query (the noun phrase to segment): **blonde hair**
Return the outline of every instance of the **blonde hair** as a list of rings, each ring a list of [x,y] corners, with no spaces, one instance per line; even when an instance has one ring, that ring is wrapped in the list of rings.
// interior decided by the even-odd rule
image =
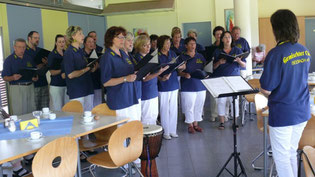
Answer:
[[[149,42],[150,42],[150,38],[146,35],[142,35],[138,36],[134,44],[134,48],[136,52],[140,52],[140,51],[145,44]]]
[[[127,32],[126,35],[126,39],[133,39],[134,37],[134,36],[131,32]]]
[[[66,31],[67,40],[67,44],[69,45],[74,42],[74,40],[72,36],[76,34],[77,32],[82,31],[82,28],[78,26],[69,26]]]
[[[189,35],[194,33],[197,38],[197,34],[196,30],[192,29],[187,32],[187,37],[189,37]]]
[[[171,37],[173,37],[177,34],[180,34],[181,36],[181,31],[179,27],[173,27],[171,34]]]

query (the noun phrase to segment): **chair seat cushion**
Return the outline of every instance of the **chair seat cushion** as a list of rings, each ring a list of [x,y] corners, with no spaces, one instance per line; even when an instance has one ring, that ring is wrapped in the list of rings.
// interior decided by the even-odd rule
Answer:
[[[101,140],[97,139],[93,140],[80,139],[79,142],[79,147],[80,151],[84,151],[93,150],[98,148],[103,147],[108,145],[108,140]]]
[[[254,101],[255,97],[256,94],[247,94],[249,95],[245,95],[245,97],[248,102],[254,102],[255,100]]]
[[[119,166],[116,166],[110,157],[108,151],[104,152],[98,154],[94,156],[88,157],[87,160],[89,163],[94,164],[98,166],[100,166],[104,168],[113,169],[119,168]]]

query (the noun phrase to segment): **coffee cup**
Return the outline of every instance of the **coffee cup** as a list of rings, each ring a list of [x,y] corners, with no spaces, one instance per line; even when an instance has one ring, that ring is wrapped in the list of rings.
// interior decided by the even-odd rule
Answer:
[[[85,111],[84,113],[84,117],[91,117],[92,116],[92,112],[90,111]]]
[[[49,119],[52,120],[56,119],[56,114],[54,113],[50,113],[49,115]]]
[[[93,116],[84,116],[83,119],[84,122],[87,123],[92,122],[93,118]]]
[[[50,113],[49,112],[49,108],[47,107],[46,107],[42,108],[43,115],[44,114]]]
[[[12,115],[11,114],[10,119],[16,122],[18,119],[17,115]]]
[[[36,131],[32,132],[30,134],[31,139],[36,140],[36,139],[40,139],[42,136],[42,132]]]

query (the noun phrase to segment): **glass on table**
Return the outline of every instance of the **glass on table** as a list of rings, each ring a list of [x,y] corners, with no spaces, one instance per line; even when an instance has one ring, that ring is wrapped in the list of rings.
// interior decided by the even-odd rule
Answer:
[[[42,111],[33,111],[32,113],[35,118],[37,118],[38,122],[39,125],[40,123],[40,116],[42,115]]]

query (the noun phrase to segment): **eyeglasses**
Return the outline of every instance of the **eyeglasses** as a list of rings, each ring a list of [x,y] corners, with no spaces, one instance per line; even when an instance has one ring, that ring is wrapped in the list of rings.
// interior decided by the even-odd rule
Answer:
[[[127,37],[123,36],[117,36],[115,37],[121,40],[123,40]]]

